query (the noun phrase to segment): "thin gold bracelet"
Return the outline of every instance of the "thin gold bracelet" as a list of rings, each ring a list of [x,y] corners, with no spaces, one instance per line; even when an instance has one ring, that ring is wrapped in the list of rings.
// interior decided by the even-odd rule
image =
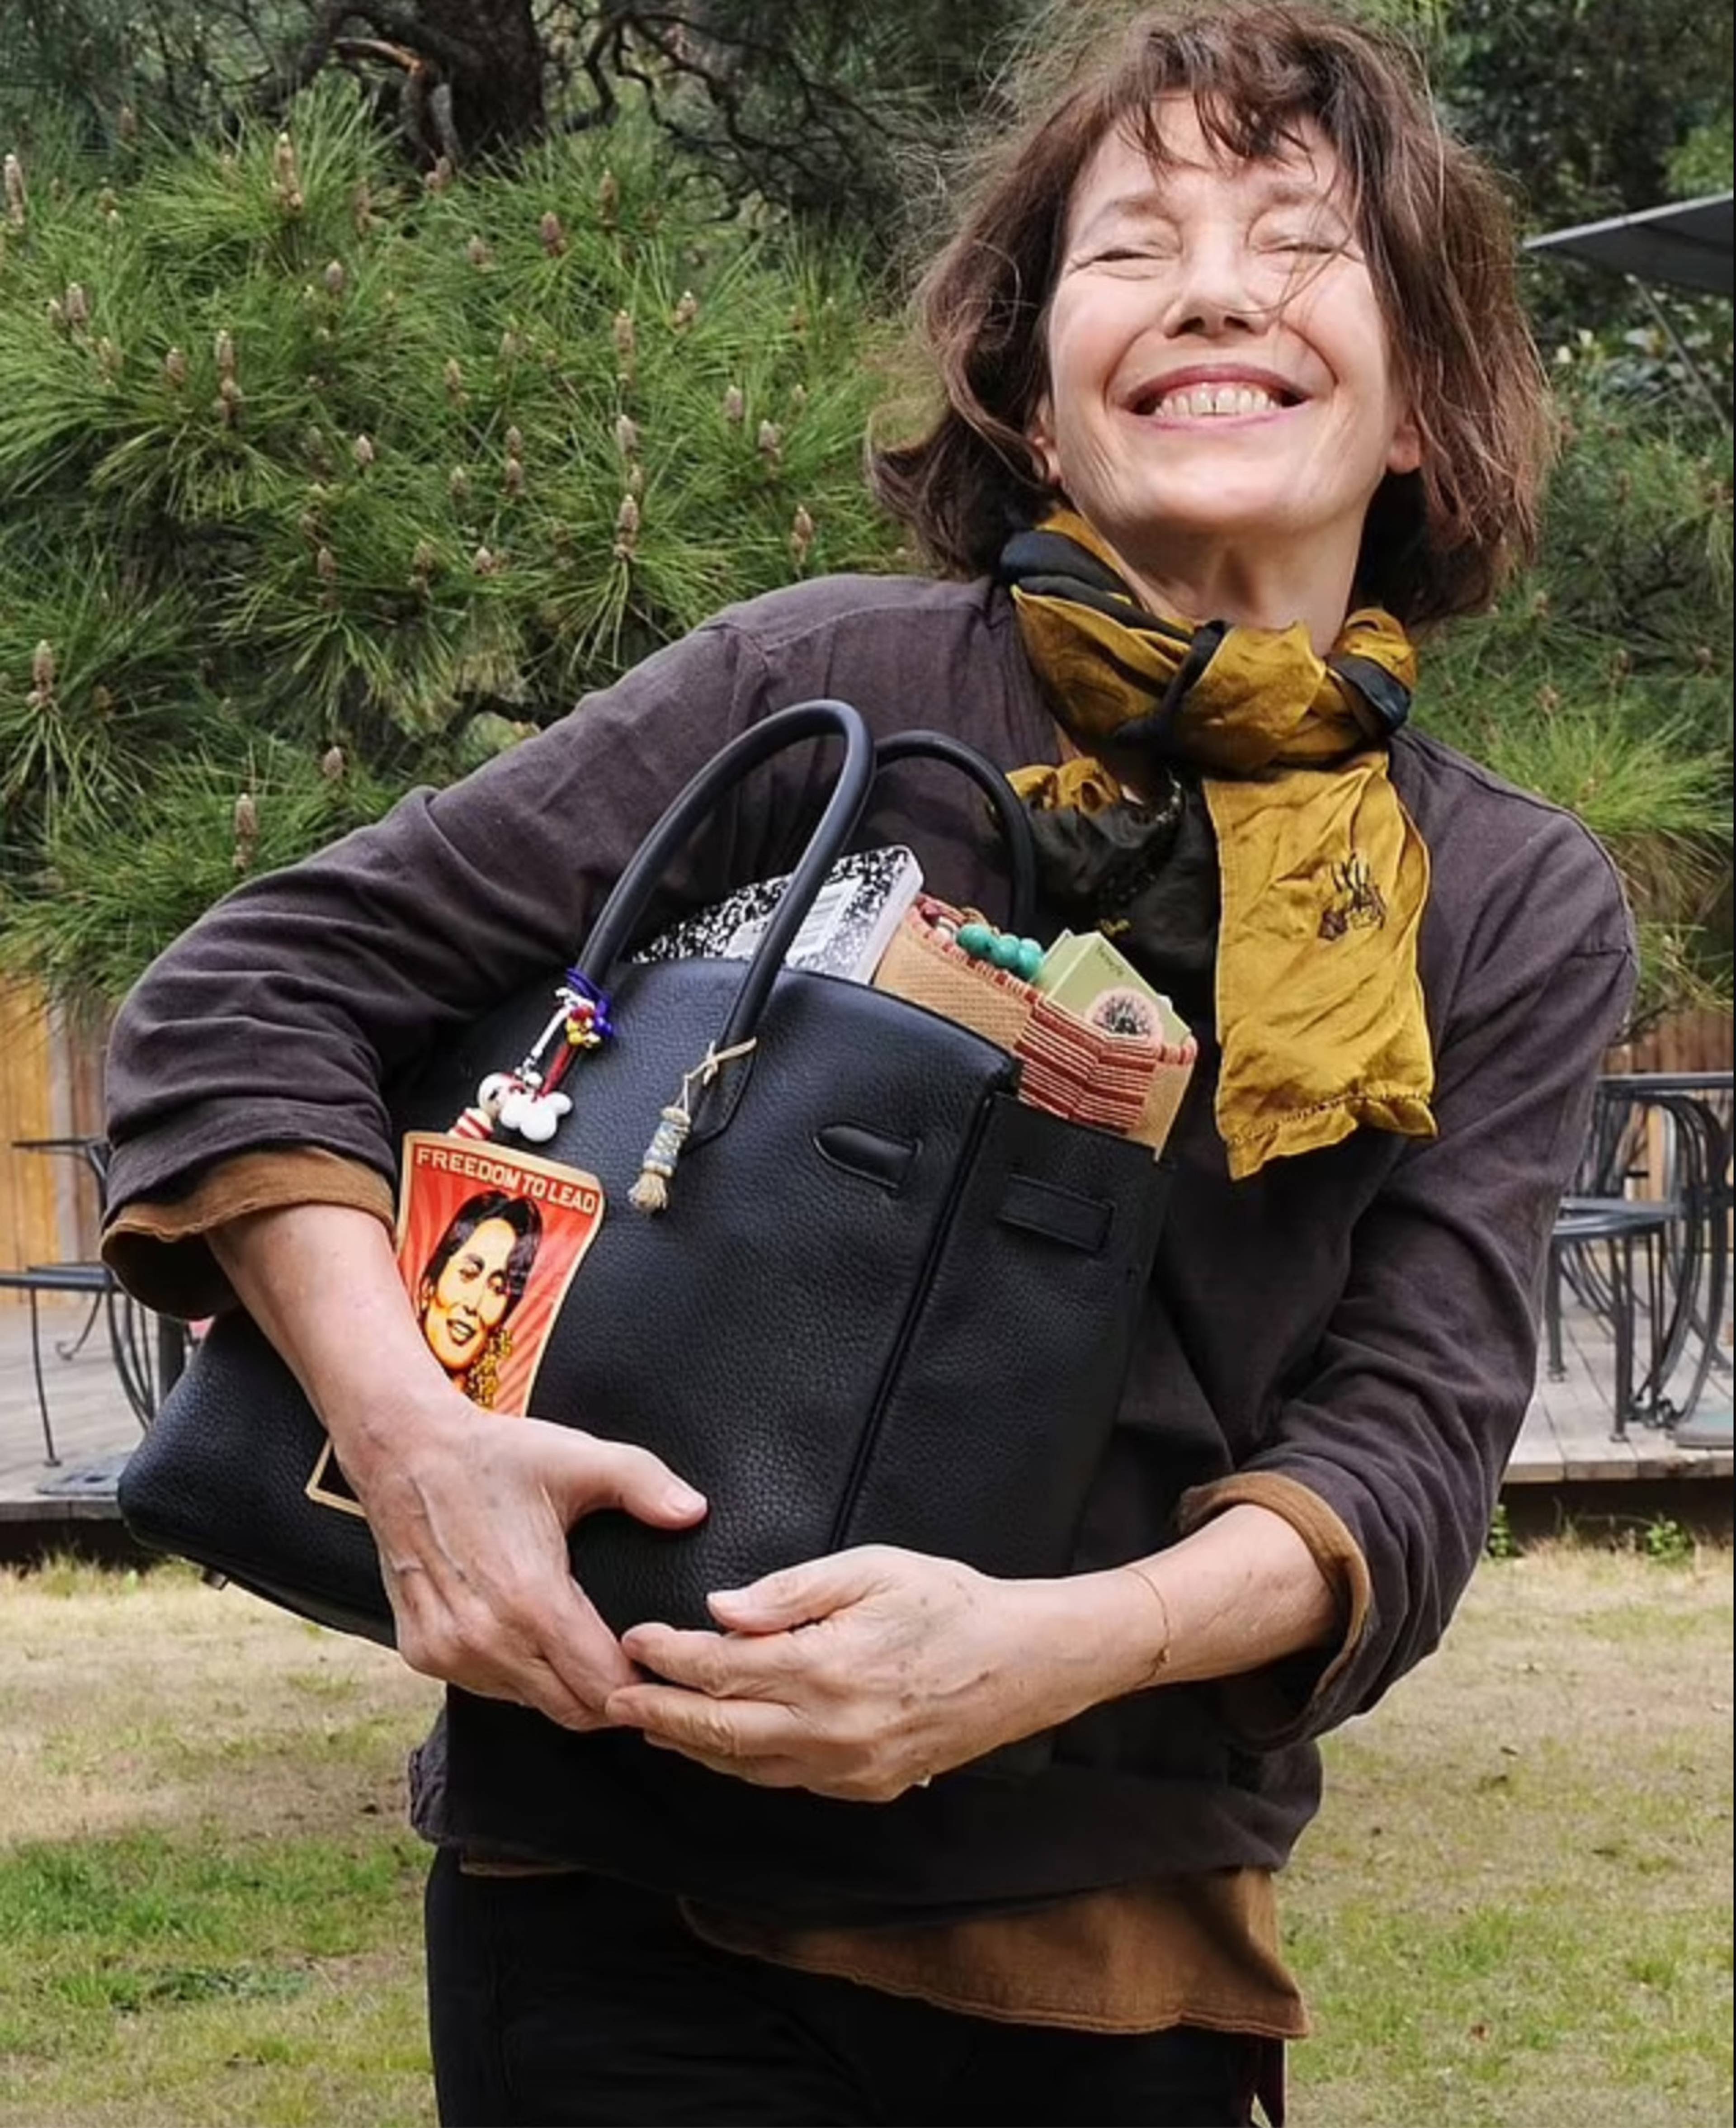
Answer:
[[[1127,1562],[1122,1570],[1132,1575],[1150,1594],[1157,1604],[1163,1625],[1162,1641],[1152,1660],[1146,1684],[1154,1683],[1169,1664],[1173,1639],[1173,1627],[1167,1601],[1160,1588],[1139,1562]]]

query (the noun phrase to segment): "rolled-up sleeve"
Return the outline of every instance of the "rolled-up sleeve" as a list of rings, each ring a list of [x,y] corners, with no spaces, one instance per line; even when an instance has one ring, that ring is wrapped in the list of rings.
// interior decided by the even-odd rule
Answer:
[[[1178,1519],[1187,1532],[1237,1502],[1253,1501],[1286,1515],[1342,1593],[1343,1633],[1333,1647],[1219,1688],[1223,1718],[1251,1747],[1269,1750],[1320,1734],[1368,1708],[1437,1644],[1483,1550],[1496,1496],[1534,1385],[1541,1284],[1552,1223],[1583,1147],[1598,1071],[1630,1003],[1635,967],[1629,924],[1609,862],[1579,829],[1567,822],[1492,892],[1437,1036],[1436,1138],[1409,1143],[1355,1224],[1349,1276],[1304,1382],[1283,1400],[1257,1452],[1234,1474],[1184,1495]],[[1327,1514],[1310,1518],[1295,1496],[1311,1497]],[[1274,1479],[1292,1490],[1289,1506],[1270,1492]]]
[[[159,1313],[191,1320],[221,1313],[235,1303],[235,1295],[209,1245],[209,1236],[231,1221],[265,1211],[311,1204],[335,1205],[368,1214],[391,1229],[394,1217],[391,1190],[373,1170],[314,1147],[240,1153],[202,1171],[184,1196],[163,1200],[135,1199],[112,1218],[103,1235],[102,1258],[122,1284]]]
[[[719,621],[661,652],[552,728],[447,791],[413,791],[385,818],[290,869],[247,884],[213,909],[147,971],[118,1014],[108,1053],[108,1260],[141,1299],[168,1306],[221,1299],[223,1283],[194,1220],[171,1237],[135,1209],[183,1204],[216,1165],[267,1149],[311,1148],[371,1172],[384,1193],[395,1171],[387,1090],[446,1031],[570,959],[601,900],[667,802],[715,752],[767,709],[763,660],[749,637]],[[709,899],[757,861],[753,822],[730,795],[667,883],[673,898]]]

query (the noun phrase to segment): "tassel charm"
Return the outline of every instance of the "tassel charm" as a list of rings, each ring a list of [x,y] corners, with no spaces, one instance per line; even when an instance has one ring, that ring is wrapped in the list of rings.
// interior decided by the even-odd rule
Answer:
[[[666,1210],[669,1199],[669,1186],[693,1121],[685,1106],[672,1104],[662,1109],[659,1124],[643,1157],[640,1175],[629,1193],[629,1201],[634,1208],[652,1216]]]
[[[675,1171],[693,1127],[695,1101],[714,1083],[726,1066],[747,1057],[757,1046],[752,1039],[721,1052],[712,1047],[700,1065],[684,1076],[677,1100],[662,1109],[658,1126],[643,1157],[639,1177],[628,1194],[630,1204],[652,1217],[667,1209]]]

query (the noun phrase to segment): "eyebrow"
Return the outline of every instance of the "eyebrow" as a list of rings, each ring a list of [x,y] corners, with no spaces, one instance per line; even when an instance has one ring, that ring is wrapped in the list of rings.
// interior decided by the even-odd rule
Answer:
[[[1105,203],[1073,239],[1075,246],[1106,223],[1119,218],[1134,219],[1164,213],[1167,207],[1167,196],[1155,187],[1136,192],[1122,195]],[[1291,205],[1325,208],[1347,220],[1331,192],[1300,180],[1275,178],[1262,192],[1258,202],[1260,211]]]

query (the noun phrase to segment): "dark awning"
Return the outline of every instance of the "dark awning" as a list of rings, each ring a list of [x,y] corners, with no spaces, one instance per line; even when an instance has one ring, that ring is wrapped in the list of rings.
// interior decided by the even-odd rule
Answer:
[[[1727,192],[1536,236],[1527,241],[1527,250],[1549,251],[1580,259],[1642,279],[1729,297],[1733,294],[1733,193]]]

